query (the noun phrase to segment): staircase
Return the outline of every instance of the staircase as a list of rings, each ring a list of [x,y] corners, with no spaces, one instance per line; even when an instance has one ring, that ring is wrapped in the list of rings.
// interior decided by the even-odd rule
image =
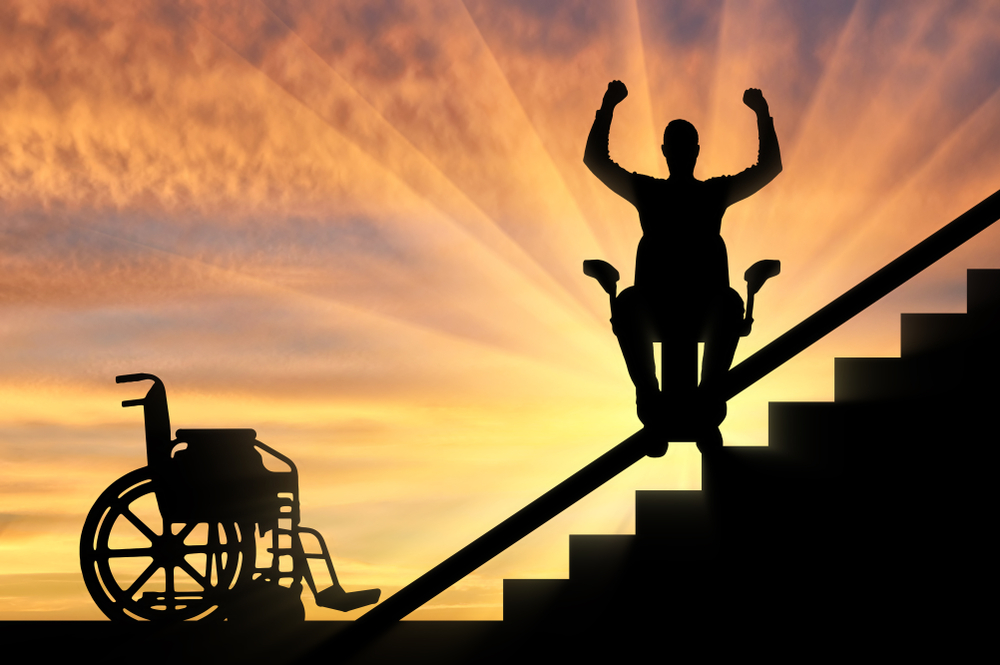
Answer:
[[[504,623],[510,635],[533,645],[531,653],[570,655],[586,663],[594,649],[646,651],[669,640],[706,645],[718,634],[754,641],[809,636],[816,647],[874,636],[877,644],[950,636],[987,622],[968,598],[992,593],[997,548],[992,537],[997,492],[989,457],[998,442],[1000,381],[1000,270],[969,270],[967,314],[903,314],[900,358],[842,358],[835,361],[835,401],[824,403],[771,403],[768,448],[728,448],[703,458],[703,492],[637,491],[635,535],[570,536],[569,580],[504,580]]]

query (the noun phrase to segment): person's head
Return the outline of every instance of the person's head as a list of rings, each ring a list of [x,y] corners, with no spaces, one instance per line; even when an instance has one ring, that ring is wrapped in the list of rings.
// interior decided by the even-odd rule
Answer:
[[[700,150],[697,131],[693,125],[686,120],[678,119],[670,122],[664,132],[662,151],[666,159],[669,171],[673,175],[693,175],[694,167]]]

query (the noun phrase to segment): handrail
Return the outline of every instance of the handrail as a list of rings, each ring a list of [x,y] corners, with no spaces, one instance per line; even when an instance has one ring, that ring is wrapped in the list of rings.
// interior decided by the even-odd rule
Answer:
[[[530,504],[369,611],[336,638],[339,654],[343,656],[359,648],[570,506],[645,456],[653,435],[640,430]],[[995,222],[1000,218],[1000,189],[865,280],[730,370],[727,379],[725,394],[728,400],[748,387]]]
[[[363,627],[387,626],[400,620],[485,563],[645,456],[654,437],[643,429],[619,444],[438,565],[378,605],[354,622],[354,626]]]

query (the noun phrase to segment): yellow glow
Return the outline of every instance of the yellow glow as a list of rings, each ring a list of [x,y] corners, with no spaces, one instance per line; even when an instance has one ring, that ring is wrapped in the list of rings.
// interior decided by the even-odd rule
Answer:
[[[609,259],[630,286],[639,227],[634,209],[602,185],[582,164],[583,145],[608,81],[625,80],[631,93],[615,114],[610,154],[628,170],[666,177],[659,141],[668,120],[687,117],[700,131],[699,178],[735,173],[754,163],[757,148],[754,115],[740,103],[743,89],[759,86],[767,97],[781,143],[784,171],[771,186],[728,211],[723,228],[734,287],[742,291],[744,269],[760,258],[781,258],[783,271],[758,296],[754,334],[739,345],[737,363],[997,188],[1000,82],[990,67],[1000,48],[1000,17],[988,2],[956,10],[928,0],[894,8],[875,3],[724,2],[718,11],[696,2],[517,3],[319,2],[17,0],[0,9],[0,68],[5,88],[0,98],[0,275],[0,619],[101,619],[79,578],[77,540],[89,506],[113,480],[146,463],[141,414],[119,402],[141,396],[146,384],[114,385],[114,375],[150,371],[165,380],[173,427],[254,427],[260,440],[294,459],[300,472],[303,523],[324,533],[345,587],[395,591],[638,429],[633,390],[608,323],[607,296],[579,270],[583,258]],[[892,356],[899,352],[898,316],[902,311],[964,311],[965,268],[997,266],[1000,231],[990,230],[732,401],[722,430],[729,445],[766,445],[768,401],[832,400],[834,356]],[[569,533],[631,533],[635,489],[700,487],[699,459],[691,446],[675,445],[663,459],[643,461],[430,603],[411,618],[500,619],[502,578],[566,576]],[[316,607],[306,598],[309,619],[354,618]]]

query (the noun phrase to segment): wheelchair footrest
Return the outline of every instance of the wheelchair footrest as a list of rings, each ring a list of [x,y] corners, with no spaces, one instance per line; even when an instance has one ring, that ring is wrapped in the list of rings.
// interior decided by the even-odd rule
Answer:
[[[319,606],[344,612],[348,612],[358,608],[377,603],[380,596],[380,589],[370,589],[351,592],[346,592],[342,587],[335,585],[316,593],[315,600]]]

